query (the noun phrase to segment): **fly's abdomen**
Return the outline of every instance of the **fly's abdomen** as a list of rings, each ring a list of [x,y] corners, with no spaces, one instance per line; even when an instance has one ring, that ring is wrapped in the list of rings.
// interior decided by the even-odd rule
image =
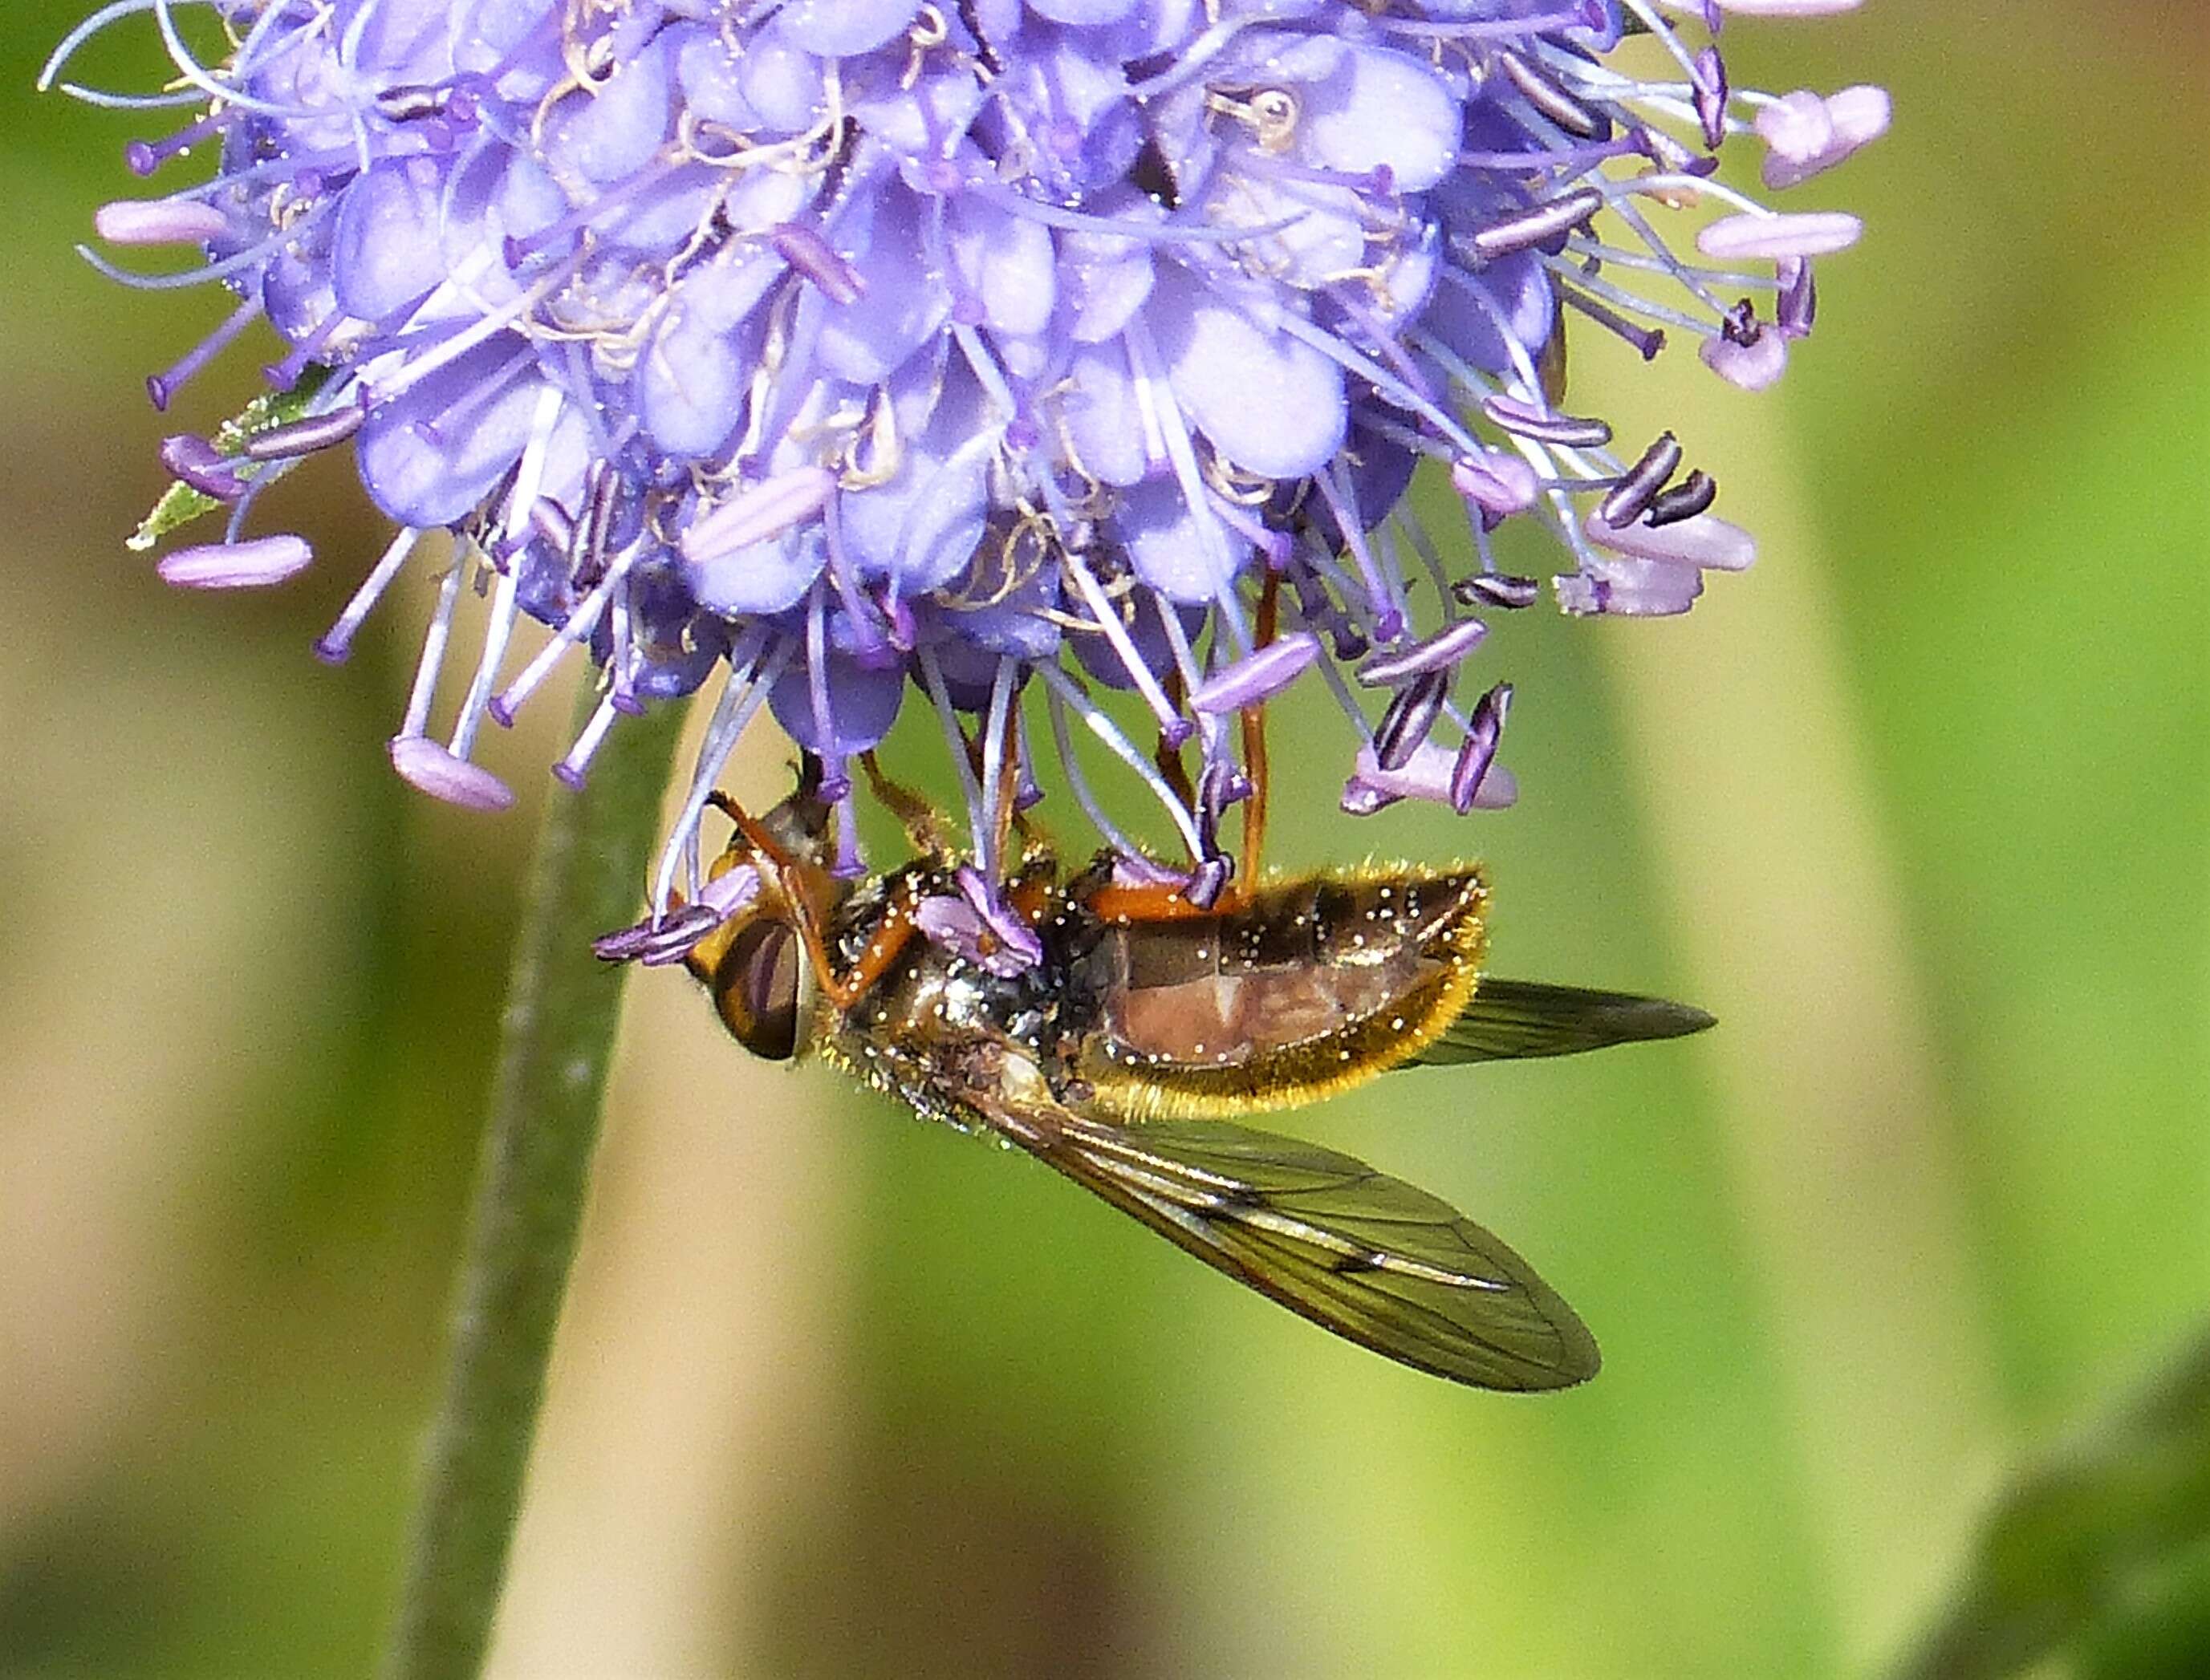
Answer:
[[[1362,1081],[1416,1053],[1454,1018],[1470,995],[1483,954],[1486,887],[1476,870],[1439,874],[1398,870],[1301,878],[1266,886],[1229,913],[1108,925],[1087,960],[1098,1009],[1076,1061],[1101,1110],[1130,1117],[1224,1115],[1299,1105]]]

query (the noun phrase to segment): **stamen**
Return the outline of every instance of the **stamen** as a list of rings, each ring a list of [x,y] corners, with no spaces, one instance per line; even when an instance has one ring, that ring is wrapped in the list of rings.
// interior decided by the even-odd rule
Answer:
[[[571,789],[580,792],[585,786],[590,764],[621,711],[610,696],[601,702],[565,756],[552,768],[552,774]]]
[[[1525,510],[1536,503],[1541,482],[1531,467],[1519,457],[1493,451],[1462,456],[1453,462],[1451,475],[1453,487],[1483,512],[1499,521]]]
[[[167,160],[185,153],[200,142],[220,134],[230,122],[226,114],[219,111],[202,117],[185,127],[156,142],[132,141],[124,148],[124,166],[132,173],[142,178],[150,177]]]
[[[1391,686],[1436,672],[1447,672],[1470,655],[1487,636],[1487,626],[1479,620],[1466,618],[1398,653],[1368,660],[1356,672],[1361,683],[1370,687]]]
[[[651,903],[655,916],[664,918],[672,898],[675,872],[684,857],[694,850],[703,813],[723,768],[743,731],[782,675],[792,654],[793,644],[779,637],[770,642],[766,630],[755,627],[730,654],[729,672],[706,732],[686,797],[656,865]]]
[[[117,200],[102,206],[94,214],[94,232],[110,244],[135,246],[148,246],[169,244],[204,244],[230,232],[230,220],[222,211],[202,201],[172,197],[146,201]]]
[[[179,434],[163,438],[159,453],[162,465],[172,476],[208,497],[225,503],[233,502],[245,494],[246,485],[236,471],[236,457],[223,455],[206,439],[196,434]]]
[[[157,561],[156,572],[161,581],[176,587],[204,589],[260,588],[282,583],[305,570],[313,559],[311,547],[302,538],[287,534],[236,543],[215,544],[174,550]]]
[[[1111,821],[1094,796],[1074,750],[1066,723],[1065,703],[1057,691],[1046,683],[1047,709],[1066,786],[1082,810],[1104,840],[1114,857],[1116,871],[1125,861],[1144,857],[1141,848]]]
[[[1008,655],[998,659],[984,726],[981,785],[985,811],[992,819],[981,837],[987,843],[977,849],[984,867],[993,877],[1002,872],[998,854],[997,814],[1004,765],[1005,738],[1008,730],[1009,714],[1019,662]]]
[[[1450,785],[1450,802],[1459,815],[1464,815],[1472,809],[1489,774],[1514,693],[1510,683],[1500,683],[1486,692],[1476,704],[1468,736],[1453,767]]]
[[[844,306],[858,302],[866,292],[864,276],[835,250],[817,230],[792,221],[780,224],[771,232],[771,243],[791,267],[813,283],[833,303]]]
[[[438,599],[426,636],[400,735],[418,737],[425,732],[458,601],[466,561],[456,556],[444,574]]]
[[[1507,218],[1489,224],[1469,236],[1460,236],[1453,243],[1465,250],[1478,266],[1484,266],[1503,256],[1556,242],[1604,207],[1605,195],[1593,188],[1583,188]]]
[[[1481,399],[1480,408],[1491,421],[1507,431],[1542,443],[1574,448],[1598,448],[1610,443],[1613,434],[1610,425],[1598,419],[1578,418],[1537,408],[1525,401],[1501,394],[1490,394]]]
[[[347,442],[359,431],[366,414],[358,404],[347,403],[335,409],[267,428],[247,437],[241,453],[247,461],[265,462],[299,458]]]
[[[570,648],[589,637],[641,549],[640,544],[624,549],[603,577],[582,600],[552,636],[506,689],[487,702],[488,714],[503,726],[510,726],[516,711],[549,676]]]
[[[1539,114],[1558,129],[1587,142],[1609,140],[1612,128],[1607,116],[1569,95],[1555,80],[1512,51],[1499,51],[1493,56],[1495,63],[1519,92]]]
[[[1746,570],[1755,558],[1755,542],[1748,533],[1712,515],[1702,514],[1655,529],[1646,525],[1610,526],[1597,513],[1591,513],[1583,523],[1587,537],[1600,546],[1635,558],[1664,561],[1708,569]]]
[[[1307,631],[1290,633],[1222,667],[1189,694],[1193,710],[1216,714],[1240,712],[1264,703],[1288,689],[1319,658],[1321,649],[1318,639]]]
[[[1477,573],[1453,585],[1452,593],[1467,606],[1483,605],[1509,610],[1519,610],[1532,605],[1539,597],[1540,587],[1538,580],[1523,576]]]
[[[1400,770],[1428,738],[1437,718],[1450,685],[1450,672],[1431,669],[1393,695],[1375,732],[1372,747],[1379,767],[1386,771]]]
[[[387,747],[395,769],[403,780],[430,797],[468,809],[490,812],[504,810],[514,804],[516,796],[503,780],[482,767],[456,756],[444,747],[424,737],[403,732],[391,739]]]
[[[315,653],[325,664],[341,664],[350,654],[352,641],[364,621],[400,570],[415,545],[427,533],[422,529],[403,528],[399,531],[333,626],[315,645]]]
[[[984,798],[968,753],[964,736],[933,648],[923,647],[916,650],[915,659],[922,675],[925,689],[933,703],[961,786],[970,834],[979,835],[984,832]]]
[[[1817,298],[1813,264],[1808,260],[1790,260],[1779,265],[1781,285],[1776,302],[1776,324],[1782,335],[1790,339],[1808,338],[1815,322]]]
[[[257,244],[240,250],[226,258],[171,274],[142,274],[121,268],[84,244],[74,247],[78,256],[103,276],[138,291],[151,292],[178,290],[220,280],[257,268],[284,246],[303,238],[309,228],[335,207],[335,198],[326,198],[315,202],[305,214]]]
[[[145,385],[149,400],[157,412],[165,412],[172,398],[188,382],[232,343],[263,311],[257,295],[238,305],[216,329],[165,373],[149,376]]]
[[[778,536],[812,519],[836,491],[836,477],[820,466],[794,468],[741,489],[697,517],[680,538],[679,547],[685,558],[696,563],[706,563]]]
[[[1696,244],[1702,254],[1723,261],[1760,258],[1776,261],[1813,257],[1846,250],[1860,239],[1864,227],[1860,217],[1840,212],[1766,214],[1730,214],[1706,225],[1697,232]]]
[[[842,759],[836,780],[843,787],[843,795],[836,804],[835,824],[836,851],[830,874],[836,879],[850,881],[862,878],[868,873],[859,833],[856,784],[851,771],[851,758]]]
[[[1072,707],[1093,735],[1143,780],[1165,807],[1187,845],[1193,858],[1204,855],[1193,816],[1145,756],[1133,746],[1075,681],[1048,660],[1034,667],[1049,690]]]
[[[1705,513],[1715,502],[1718,491],[1716,482],[1702,470],[1694,470],[1678,485],[1664,491],[1652,498],[1644,518],[1645,524],[1653,528],[1679,523]]]
[[[1610,527],[1629,524],[1638,518],[1680,466],[1683,452],[1674,433],[1668,431],[1652,443],[1599,505],[1599,516]]]

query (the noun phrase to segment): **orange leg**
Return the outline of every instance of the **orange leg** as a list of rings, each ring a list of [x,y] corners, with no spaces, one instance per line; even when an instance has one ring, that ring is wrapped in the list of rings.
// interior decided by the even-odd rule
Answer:
[[[1093,892],[1083,901],[1086,908],[1102,921],[1121,925],[1180,920],[1222,915],[1231,908],[1229,894],[1207,908],[1193,904],[1179,888],[1163,884],[1125,885],[1108,884]]]
[[[849,1009],[893,966],[919,930],[912,917],[915,905],[909,894],[891,906],[850,972],[842,981],[824,981],[823,991],[833,1006],[840,1010]]]
[[[909,903],[893,906],[848,975],[839,976],[826,943],[825,920],[815,890],[819,871],[787,856],[758,822],[726,794],[716,792],[709,802],[730,818],[756,862],[773,880],[802,942],[823,996],[837,1009],[848,1009],[894,962],[915,930]]]
[[[899,821],[918,855],[939,856],[945,849],[940,818],[922,796],[891,780],[882,769],[874,750],[860,754],[860,762],[874,797]]]
[[[1269,790],[1269,763],[1263,706],[1254,706],[1240,714],[1245,772],[1253,786],[1244,814],[1241,851],[1235,888],[1239,898],[1256,890],[1262,864]],[[1277,635],[1279,610],[1279,575],[1269,569],[1265,577],[1256,625],[1256,646],[1269,646]]]
[[[1160,736],[1154,759],[1171,789],[1187,808],[1195,810],[1198,795],[1187,773],[1181,749],[1169,745],[1162,731]],[[1166,694],[1178,713],[1182,708],[1185,691],[1179,671],[1169,671],[1165,680]]]
[[[1019,714],[1017,710],[1008,710],[1005,740],[1001,746],[998,786],[989,792],[993,802],[993,856],[1004,864],[1014,823],[1016,798],[1019,783]]]

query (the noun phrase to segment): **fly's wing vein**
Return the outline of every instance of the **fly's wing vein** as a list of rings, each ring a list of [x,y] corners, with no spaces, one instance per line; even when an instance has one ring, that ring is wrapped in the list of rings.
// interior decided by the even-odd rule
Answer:
[[[1337,1334],[1406,1364],[1474,1386],[1514,1390],[1561,1388],[1592,1376],[1599,1361],[1593,1340],[1570,1308],[1505,1243],[1436,1197],[1331,1149],[1214,1120],[1157,1121],[1117,1126],[1055,1108],[1044,1126],[1030,1116],[990,1116],[995,1128],[1071,1178],[1205,1262]]]

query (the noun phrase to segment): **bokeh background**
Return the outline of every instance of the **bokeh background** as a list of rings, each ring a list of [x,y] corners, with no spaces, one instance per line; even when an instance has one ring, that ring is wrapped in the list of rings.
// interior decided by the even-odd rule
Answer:
[[[1533,1257],[1599,1332],[1609,1365],[1591,1388],[1540,1401],[1465,1393],[1360,1353],[1231,1286],[1042,1170],[906,1119],[829,1078],[748,1064],[679,974],[631,989],[622,1066],[494,1665],[498,1676],[1842,1676],[1878,1672],[1969,1586],[1990,1501],[2205,1333],[2210,1302],[2210,24],[2196,3],[1885,1],[1845,19],[1737,27],[1738,80],[1773,87],[1884,81],[1899,107],[1892,138],[1802,196],[1867,214],[1865,245],[1827,266],[1822,329],[1775,394],[1735,394],[1686,357],[1645,373],[1580,340],[1581,402],[1638,437],[1676,423],[1765,551],[1682,622],[1582,625],[1535,613],[1501,627],[1482,665],[1517,679],[1518,810],[1470,819],[1336,816],[1333,758],[1287,752],[1277,862],[1479,852],[1499,882],[1499,968],[1691,997],[1724,1023],[1696,1041],[1568,1063],[1404,1075],[1299,1124],[1455,1199]],[[28,92],[75,0],[11,0],[0,41],[0,155],[12,208],[0,352],[0,1675],[358,1676],[374,1662],[436,1364],[545,739],[524,731],[501,758],[530,799],[498,820],[432,809],[383,767],[419,617],[402,606],[336,673],[306,653],[381,539],[340,473],[292,481],[324,564],[272,598],[172,597],[120,540],[160,483],[139,382],[216,318],[212,294],[125,295],[71,256],[135,125]],[[2171,1519],[2115,1561],[2060,1520],[2045,1556],[1997,1558],[2027,1604],[2086,1625],[2051,1672],[2210,1673],[2210,1494],[2163,1499],[2158,1470],[2210,1483],[2189,1437],[2141,1470],[2147,1481],[2092,1508],[2109,1528],[2152,1508]],[[249,358],[192,389],[183,418],[202,425],[244,400]],[[761,794],[783,773],[761,738],[737,777]]]

